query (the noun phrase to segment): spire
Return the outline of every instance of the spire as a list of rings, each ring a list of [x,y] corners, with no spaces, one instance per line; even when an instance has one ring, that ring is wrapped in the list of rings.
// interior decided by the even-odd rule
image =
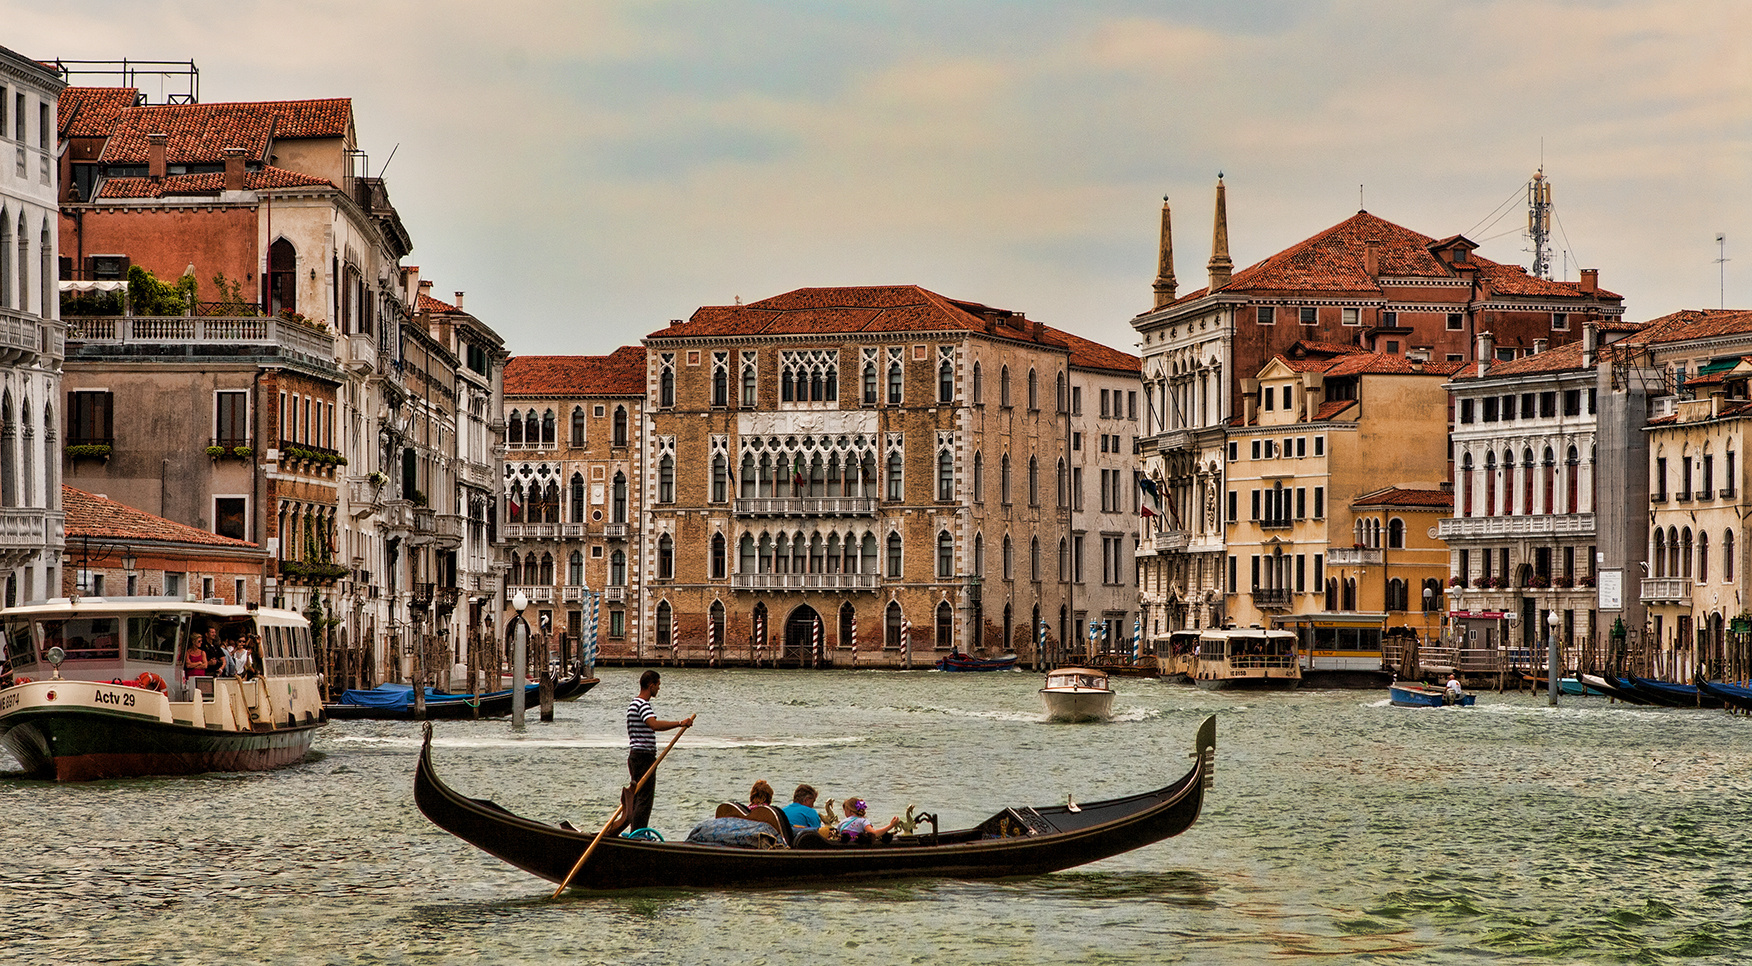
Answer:
[[[1159,251],[1159,270],[1153,285],[1155,295],[1154,309],[1160,309],[1175,300],[1177,284],[1174,272],[1169,199],[1164,195],[1161,216]]]
[[[1212,254],[1207,265],[1209,276],[1209,291],[1214,292],[1227,285],[1232,275],[1233,265],[1229,252],[1226,210],[1226,196],[1222,173],[1219,172],[1216,194],[1212,247]]]

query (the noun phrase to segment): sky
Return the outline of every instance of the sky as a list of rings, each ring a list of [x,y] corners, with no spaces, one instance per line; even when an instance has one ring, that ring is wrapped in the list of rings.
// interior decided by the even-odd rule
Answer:
[[[1131,319],[1151,305],[1161,198],[1171,201],[1180,292],[1204,285],[1217,173],[1227,184],[1230,248],[1238,270],[1343,220],[1360,208],[1433,238],[1465,233],[1488,259],[1528,266],[1525,183],[1543,164],[1555,200],[1554,277],[1571,279],[1590,266],[1639,321],[1683,308],[1752,307],[1752,5],[1740,0],[1156,0],[1152,2],[646,2],[510,0],[127,0],[0,0],[1,44],[38,59],[194,60],[203,101],[351,97],[359,139],[415,241],[411,257],[441,297],[463,289],[468,310],[503,336],[512,354],[607,354],[705,306],[750,302],[806,286],[917,284],[946,296],[999,306],[1120,349],[1136,351]]]

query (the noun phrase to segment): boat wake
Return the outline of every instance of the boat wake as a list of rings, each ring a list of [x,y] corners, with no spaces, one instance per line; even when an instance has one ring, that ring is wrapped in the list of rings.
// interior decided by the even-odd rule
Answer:
[[[569,738],[520,738],[514,737],[434,738],[433,746],[461,749],[506,748],[563,749],[625,749],[627,740],[624,735],[600,735]],[[850,745],[862,742],[863,738],[858,736],[770,739],[743,737],[689,735],[688,744],[696,748],[735,749],[770,747],[813,747]],[[329,743],[367,750],[383,749],[388,750],[418,749],[422,741],[417,735],[393,736],[344,736],[331,738]]]

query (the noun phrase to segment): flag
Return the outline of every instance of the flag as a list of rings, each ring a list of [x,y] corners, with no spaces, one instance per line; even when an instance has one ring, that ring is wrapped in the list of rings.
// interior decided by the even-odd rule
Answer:
[[[1149,518],[1157,516],[1156,512],[1150,508],[1149,504],[1142,504],[1140,507],[1140,515],[1145,518]]]
[[[800,454],[794,456],[793,469],[793,488],[796,490],[802,490],[804,479],[802,465]]]

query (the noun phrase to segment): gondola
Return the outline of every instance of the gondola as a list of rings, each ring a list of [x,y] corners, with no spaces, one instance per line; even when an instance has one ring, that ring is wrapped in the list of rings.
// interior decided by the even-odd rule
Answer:
[[[1581,681],[1590,688],[1601,692],[1610,698],[1630,704],[1646,706],[1656,704],[1652,700],[1636,693],[1635,691],[1619,687],[1612,682],[1601,676],[1584,673],[1579,676]]]
[[[324,705],[325,713],[330,720],[414,720],[414,715],[411,687],[383,689],[381,685],[378,689],[345,692],[342,701]],[[453,720],[505,716],[512,713],[513,691],[507,689],[483,694],[447,694],[428,690],[425,705],[425,717],[431,720]],[[554,700],[570,700],[586,692],[599,681],[595,678],[572,674],[554,684]],[[539,701],[539,684],[526,685],[526,706],[534,707]]]
[[[1725,704],[1742,711],[1752,711],[1752,688],[1723,682],[1712,682],[1699,680],[1698,686],[1704,693],[1720,700]]]
[[[924,877],[979,879],[1044,874],[1120,854],[1181,834],[1197,820],[1212,773],[1215,747],[1215,717],[1207,717],[1198,729],[1193,767],[1175,782],[1156,790],[1103,802],[1003,809],[971,829],[896,835],[888,845],[832,844],[814,834],[800,837],[795,847],[764,850],[605,836],[571,884],[579,889],[617,889],[655,887],[714,887]],[[563,882],[597,834],[516,816],[490,801],[463,796],[440,781],[431,761],[432,728],[428,724],[414,779],[414,801],[434,824],[482,850],[549,882]]]
[[[1683,707],[1688,705],[1675,695],[1638,685],[1635,677],[1626,678],[1613,675],[1603,675],[1603,679],[1615,690],[1627,696],[1632,695],[1641,699],[1643,704],[1666,707]]]
[[[1671,699],[1671,705],[1677,707],[1719,709],[1723,705],[1721,700],[1703,693],[1694,685],[1686,685],[1631,676],[1630,680],[1640,694],[1663,695]]]
[[[965,672],[979,672],[1009,670],[1016,666],[1019,657],[1013,653],[994,658],[981,658],[961,653],[953,653],[938,660],[935,666],[938,671]]]

